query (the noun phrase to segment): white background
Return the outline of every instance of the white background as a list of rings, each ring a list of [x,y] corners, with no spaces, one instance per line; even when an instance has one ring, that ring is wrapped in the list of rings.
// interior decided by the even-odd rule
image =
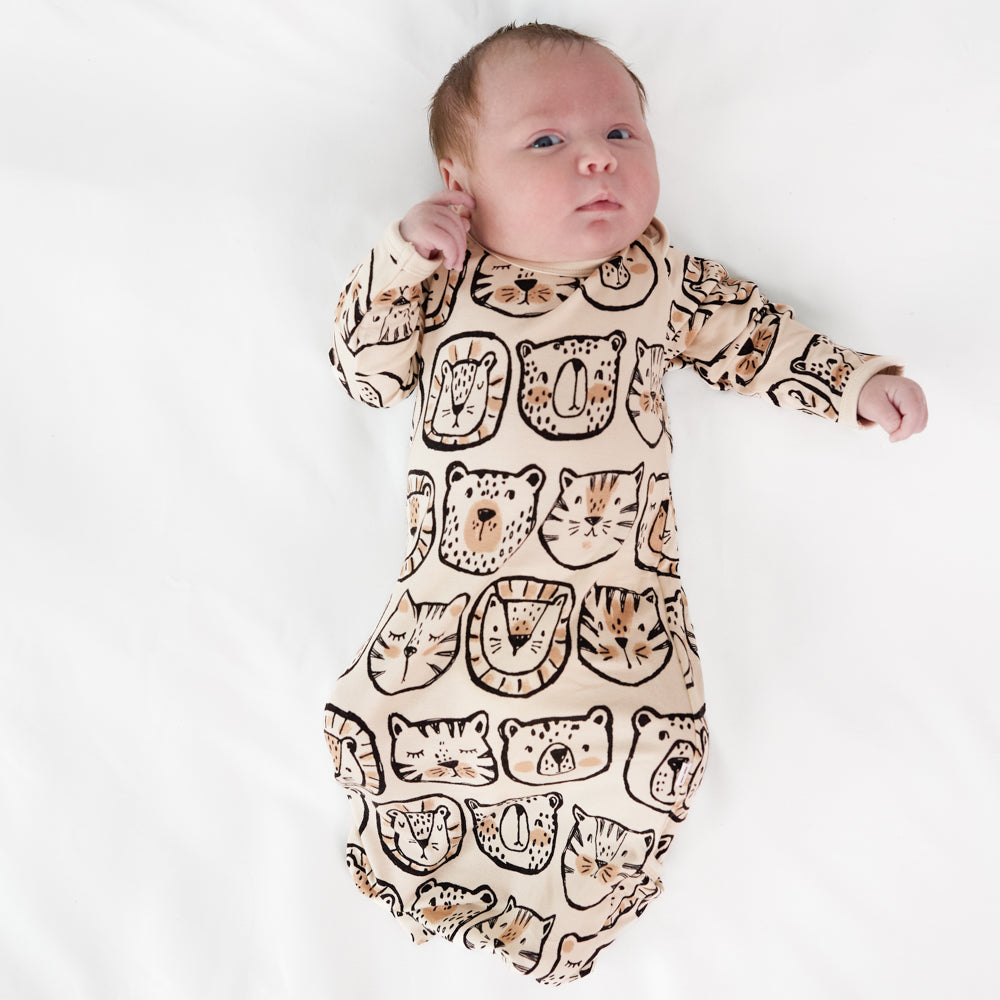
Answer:
[[[347,273],[390,220],[437,187],[423,110],[442,74],[467,47],[511,18],[555,20],[604,37],[646,81],[663,180],[660,213],[677,245],[722,261],[814,327],[859,349],[902,355],[930,398],[929,430],[903,445],[709,390],[690,372],[670,376],[681,555],[705,669],[714,744],[708,778],[667,864],[666,893],[600,960],[573,997],[766,998],[997,997],[998,870],[997,438],[998,19],[996,4],[776,0],[681,3],[251,0],[0,0],[0,995],[18,1000],[224,1000],[543,995],[487,957],[435,941],[420,949],[350,883],[340,854],[347,813],[321,734],[324,700],[380,613],[402,552],[407,407],[379,414],[347,399],[326,359],[333,308]]]

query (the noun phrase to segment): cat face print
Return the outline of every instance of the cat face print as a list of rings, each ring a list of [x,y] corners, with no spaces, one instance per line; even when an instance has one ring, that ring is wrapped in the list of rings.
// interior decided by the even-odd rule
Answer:
[[[622,310],[634,308],[643,304],[649,297],[658,280],[656,264],[646,248],[640,242],[633,242],[622,254],[608,260],[598,268],[596,274],[585,281],[582,286],[583,293],[588,302],[602,310]]]
[[[537,432],[548,439],[578,439],[593,436],[605,428],[613,417],[618,381],[619,356],[626,341],[621,331],[615,331],[606,337],[588,336],[571,336],[540,344],[524,341],[516,346],[521,362],[521,375],[518,402],[523,419]]]
[[[508,388],[510,363],[508,350],[501,340],[488,333],[458,335],[442,344],[435,355],[423,428],[424,441],[432,448],[448,449],[472,446],[485,441],[496,432],[504,407]]]
[[[518,905],[514,897],[510,896],[502,913],[473,925],[464,935],[464,942],[469,949],[482,949],[492,951],[514,970],[522,974],[528,974],[536,968],[540,959],[542,949],[554,922],[554,916],[544,918],[532,909]]]
[[[637,801],[668,814],[677,821],[685,819],[689,809],[689,801],[701,783],[708,750],[708,731],[703,716],[704,709],[696,715],[682,714],[660,715],[651,708],[640,708],[633,717],[634,740],[625,771],[626,788],[630,796]]]
[[[453,883],[439,882],[432,877],[417,888],[414,901],[408,914],[429,933],[452,941],[462,926],[496,906],[496,897],[491,889],[484,885],[471,889]]]
[[[618,684],[635,685],[646,682],[661,671],[671,656],[672,646],[661,620],[655,591],[651,588],[640,594],[627,589],[595,584],[584,598],[580,611],[578,652],[582,661],[597,674]]]
[[[465,801],[473,817],[473,828],[479,849],[501,868],[527,874],[539,872],[548,865],[553,855],[557,830],[557,814],[563,800],[558,792],[509,799],[491,806],[468,797]]]
[[[414,573],[423,562],[433,543],[435,529],[434,506],[434,484],[429,474],[418,470],[413,470],[408,474],[406,511],[407,517],[407,539],[408,547],[399,579],[405,579]]]
[[[469,594],[461,594],[448,604],[428,602],[415,603],[408,591],[404,591],[393,613],[373,641],[368,660],[369,676],[377,689],[388,695],[424,687],[433,682],[452,665],[458,650],[461,616],[469,599]]]
[[[377,796],[384,790],[384,776],[371,731],[359,717],[332,704],[326,704],[324,732],[334,763],[336,780],[347,789],[359,789]]]
[[[811,339],[802,355],[792,362],[791,369],[794,373],[811,376],[817,379],[831,392],[837,395],[841,395],[848,378],[854,369],[845,350],[822,335],[816,334]]]
[[[578,806],[573,806],[575,823],[562,856],[562,869],[565,894],[570,905],[577,909],[586,909],[598,904],[626,881],[638,879],[655,841],[654,830],[634,831],[608,818],[591,815]]]
[[[486,741],[489,723],[486,712],[478,712],[464,718],[437,719],[411,723],[400,714],[391,714],[388,721],[392,745],[391,754],[393,770],[401,780],[415,782],[444,782],[477,785],[491,784],[496,778],[496,761]]]
[[[598,933],[584,938],[570,932],[562,937],[558,945],[556,963],[548,973],[538,979],[539,984],[550,986],[556,986],[576,981],[592,973],[596,955],[611,943],[612,937]]]
[[[630,381],[627,396],[627,411],[640,436],[651,446],[655,446],[667,431],[667,417],[662,384],[666,370],[665,349],[664,345],[648,345],[641,339],[636,341],[636,362]]]
[[[541,315],[556,307],[576,291],[580,281],[574,278],[559,278],[525,269],[487,253],[478,261],[473,279],[472,298],[477,304],[511,317],[529,317]]]
[[[665,576],[678,577],[679,560],[674,512],[668,474],[654,475],[649,479],[636,537],[636,565],[641,568],[651,570]]]
[[[569,651],[569,616],[574,600],[570,586],[526,577],[508,577],[495,582],[479,598],[469,617],[467,651],[470,674],[478,686],[502,695],[523,697],[541,690],[558,677],[567,659]]]
[[[529,784],[545,784],[586,779],[606,770],[610,764],[612,716],[608,708],[599,705],[583,716],[545,718],[524,722],[514,719],[505,719],[499,729],[504,743],[502,755],[504,769],[513,780]]]
[[[465,819],[458,804],[445,796],[429,796],[424,798],[376,805],[376,813],[379,836],[386,855],[401,869],[412,874],[430,874],[459,852],[465,831]]]
[[[557,562],[568,568],[584,567],[608,559],[617,552],[634,527],[638,509],[638,493],[643,477],[643,464],[630,472],[618,471],[603,471],[580,475],[569,469],[563,469],[560,478],[561,493],[538,531],[544,547]]]
[[[535,525],[537,497],[545,478],[539,466],[528,466],[517,473],[489,470],[469,471],[461,462],[454,462],[447,469],[447,490],[444,503],[444,521],[439,549],[441,561],[454,568],[473,574],[489,574],[502,566],[529,536]]]

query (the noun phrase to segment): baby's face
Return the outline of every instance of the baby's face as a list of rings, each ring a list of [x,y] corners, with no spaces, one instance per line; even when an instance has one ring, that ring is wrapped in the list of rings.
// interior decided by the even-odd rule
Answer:
[[[646,127],[636,86],[626,70],[604,49],[553,44],[533,49],[521,45],[498,46],[482,64],[479,79],[480,117],[475,126],[473,163],[449,159],[440,161],[446,184],[470,193],[476,200],[471,233],[487,248],[503,255],[540,262],[564,262],[612,256],[644,231],[655,211],[659,186],[654,147]]]

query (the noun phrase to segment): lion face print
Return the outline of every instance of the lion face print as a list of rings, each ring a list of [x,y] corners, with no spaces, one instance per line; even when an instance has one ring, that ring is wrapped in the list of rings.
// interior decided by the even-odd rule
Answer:
[[[449,603],[415,603],[407,590],[403,592],[395,610],[374,640],[369,654],[368,672],[376,688],[387,695],[428,686],[450,667],[456,656],[459,642],[461,616],[469,599],[469,594],[461,594]]]
[[[510,363],[508,349],[499,338],[487,332],[455,336],[440,346],[434,360],[423,427],[424,440],[430,448],[443,449],[473,446],[486,440],[496,433],[503,410],[508,388]]]
[[[503,912],[474,925],[465,933],[464,942],[469,949],[483,949],[492,951],[508,965],[521,974],[528,974],[536,968],[540,959],[542,949],[554,922],[554,915],[544,918],[528,907],[520,906],[511,895]]]
[[[635,308],[643,304],[649,297],[658,280],[656,264],[646,248],[640,242],[634,242],[621,254],[603,263],[597,270],[596,274],[585,281],[582,286],[583,296],[593,305],[602,310],[623,310]]]
[[[354,353],[373,345],[386,345],[395,344],[408,339],[421,329],[420,308],[423,296],[422,286],[416,285],[386,290],[375,296],[371,303],[371,307],[353,331],[347,341],[349,349]]]
[[[414,901],[408,914],[429,933],[452,940],[463,926],[494,907],[496,903],[495,893],[487,886],[482,885],[472,890],[453,883],[438,882],[432,877],[417,887]]]
[[[419,470],[413,470],[408,474],[406,510],[407,518],[407,537],[408,547],[399,579],[405,579],[414,573],[423,562],[433,543],[435,529],[434,508],[434,485],[430,475]]]
[[[635,831],[608,818],[589,814],[578,806],[573,806],[573,814],[575,822],[562,857],[563,884],[567,900],[575,909],[586,909],[598,904],[626,881],[638,879],[655,842],[654,830]]]
[[[334,763],[336,780],[347,789],[358,789],[374,795],[381,794],[384,789],[384,776],[372,732],[359,717],[332,704],[327,704],[325,711],[324,734]]]
[[[444,521],[439,549],[441,561],[457,569],[473,574],[488,574],[501,567],[529,536],[535,525],[537,496],[544,482],[544,474],[538,466],[528,466],[517,473],[489,470],[469,471],[461,462],[454,462],[447,468],[447,490],[444,503]]]
[[[580,439],[600,433],[612,419],[617,391],[619,358],[626,339],[620,330],[605,336],[571,336],[540,344],[524,341],[517,344],[517,353],[521,361],[521,375],[518,402],[523,419],[540,434],[549,439]]]
[[[574,278],[558,278],[520,267],[488,253],[481,257],[476,267],[472,287],[472,298],[477,304],[511,317],[531,317],[541,315],[556,307],[576,291],[580,281]]]
[[[685,714],[660,715],[650,707],[638,709],[633,718],[634,740],[625,771],[626,788],[630,796],[639,802],[666,813],[679,822],[686,818],[690,800],[701,782],[708,750],[708,733],[702,711],[695,715]]]
[[[568,620],[573,601],[572,589],[567,585],[524,577],[508,577],[493,583],[480,597],[470,615],[467,644],[469,667],[472,678],[479,686],[502,695],[521,697],[535,693],[551,683],[561,672],[569,652]]]
[[[524,722],[512,718],[504,720],[499,729],[504,743],[502,755],[504,769],[513,780],[529,784],[547,784],[585,779],[605,771],[610,765],[612,716],[607,706],[596,706],[583,716],[545,718]]]
[[[540,871],[548,865],[554,852],[557,829],[557,814],[563,800],[558,792],[509,799],[491,806],[468,797],[465,801],[473,817],[473,828],[479,849],[501,868],[528,874]]]
[[[376,805],[376,813],[379,836],[386,855],[401,869],[412,874],[430,874],[459,852],[465,831],[465,819],[458,804],[445,796],[429,796],[425,798]]]
[[[616,553],[633,529],[638,511],[638,493],[643,477],[643,464],[630,472],[609,470],[580,475],[569,469],[563,469],[560,478],[561,493],[539,530],[542,543],[555,560],[565,567],[578,568],[606,560]]]
[[[578,649],[581,660],[597,674],[618,684],[635,685],[646,682],[661,671],[671,656],[672,646],[661,620],[655,592],[651,587],[641,594],[627,589],[595,584],[585,597],[580,612]]]
[[[492,783],[496,778],[496,761],[486,740],[489,724],[487,713],[481,711],[467,717],[428,720],[412,723],[400,714],[390,714],[388,721],[392,745],[391,754],[393,770],[401,780],[413,782],[443,782],[479,785]]]

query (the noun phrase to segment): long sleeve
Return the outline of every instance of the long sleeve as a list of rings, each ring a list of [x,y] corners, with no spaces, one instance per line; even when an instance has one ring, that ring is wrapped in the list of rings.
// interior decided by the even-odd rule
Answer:
[[[896,359],[862,353],[839,345],[796,321],[790,308],[769,302],[752,282],[731,279],[720,264],[671,250],[670,266],[682,269],[682,296],[672,303],[668,337],[683,345],[673,364],[691,366],[708,383],[722,390],[733,390],[746,395],[767,397],[776,405],[798,409],[846,424],[857,424],[857,400],[863,386],[874,373],[901,373],[902,367]]]
[[[424,328],[424,316],[428,292],[423,283],[441,266],[439,262],[426,260],[399,234],[398,224],[392,224],[365,260],[355,268],[339,298],[330,358],[345,388],[351,396],[373,406],[389,406],[408,396],[416,386],[419,373],[419,347]]]

